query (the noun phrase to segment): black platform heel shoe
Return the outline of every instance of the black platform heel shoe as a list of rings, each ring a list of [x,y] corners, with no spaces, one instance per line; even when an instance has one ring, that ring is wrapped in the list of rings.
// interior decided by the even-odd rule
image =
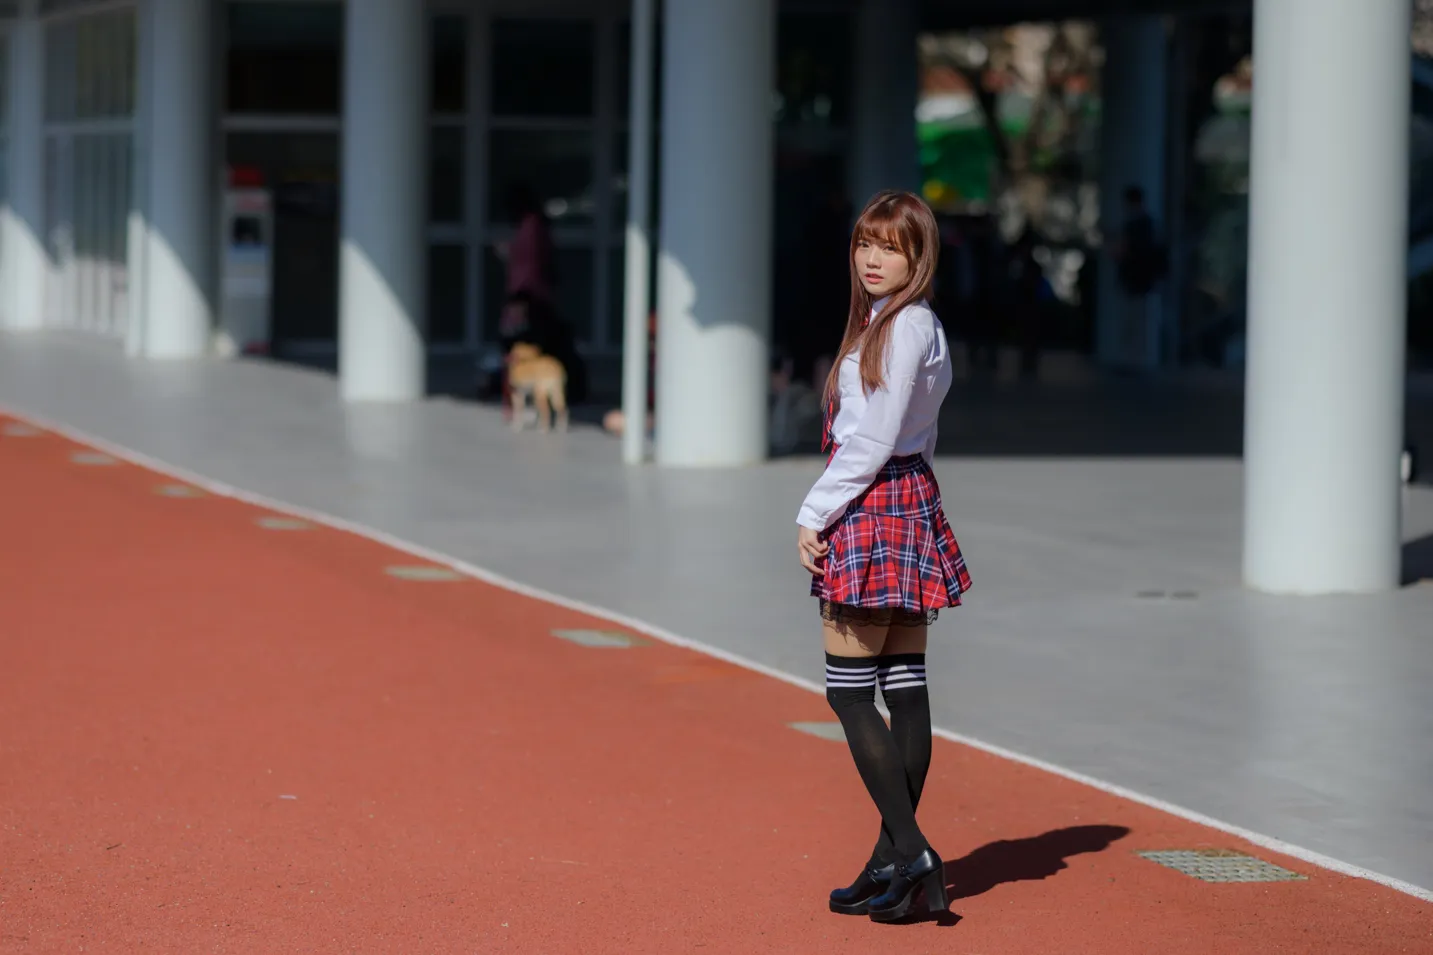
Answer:
[[[831,912],[847,915],[867,915],[869,901],[882,893],[892,879],[895,867],[892,863],[883,867],[865,869],[849,887],[833,890],[830,894],[829,904]]]
[[[869,900],[867,904],[869,917],[874,921],[886,922],[900,919],[917,909],[917,899],[921,900],[926,911],[933,913],[948,910],[949,902],[946,890],[942,860],[933,849],[928,848],[919,856],[909,863],[897,866],[888,887],[882,894]]]

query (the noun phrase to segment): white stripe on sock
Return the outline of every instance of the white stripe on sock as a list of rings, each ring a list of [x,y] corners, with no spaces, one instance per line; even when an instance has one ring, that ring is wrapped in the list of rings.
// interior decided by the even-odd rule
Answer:
[[[918,681],[890,682],[880,684],[883,691],[925,687],[928,684],[923,680]]]
[[[827,667],[826,682],[827,687],[848,688],[858,688],[875,687],[877,683],[877,675],[874,668],[867,670],[863,669]]]
[[[881,667],[879,671],[883,677],[895,674],[907,674],[924,675],[926,670],[925,666],[921,664],[902,664],[886,667]]]

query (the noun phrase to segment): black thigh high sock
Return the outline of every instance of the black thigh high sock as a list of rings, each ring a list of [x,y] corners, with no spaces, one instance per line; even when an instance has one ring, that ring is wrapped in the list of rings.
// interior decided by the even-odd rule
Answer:
[[[913,810],[918,807],[931,760],[932,744],[931,719],[925,669],[925,654],[887,654],[876,658],[878,680],[886,707],[890,715],[890,730],[904,766],[907,788]],[[895,861],[896,854],[893,837],[883,824],[869,864],[870,868],[878,868]]]
[[[928,844],[916,823],[906,767],[894,735],[875,707],[874,697],[877,678],[876,659],[839,657],[827,653],[826,681],[828,702],[840,721],[858,771],[881,816],[883,830],[889,832],[895,856],[891,862],[906,862],[924,852]]]

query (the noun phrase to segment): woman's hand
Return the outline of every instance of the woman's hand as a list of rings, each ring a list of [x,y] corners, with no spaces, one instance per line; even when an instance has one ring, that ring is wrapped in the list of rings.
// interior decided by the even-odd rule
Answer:
[[[816,576],[824,576],[824,571],[818,566],[818,562],[825,559],[830,546],[822,541],[818,532],[805,526],[800,526],[798,536],[798,547],[800,564],[809,572]]]

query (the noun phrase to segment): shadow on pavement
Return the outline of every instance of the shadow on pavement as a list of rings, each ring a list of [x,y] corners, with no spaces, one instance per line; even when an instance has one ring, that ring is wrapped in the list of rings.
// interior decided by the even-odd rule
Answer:
[[[1067,859],[1072,856],[1103,851],[1131,832],[1127,827],[1113,825],[1093,825],[1064,828],[1023,839],[997,841],[978,848],[962,858],[945,863],[945,872],[952,900],[975,897],[1005,883],[1043,880],[1067,868]]]
[[[1126,827],[1111,825],[1089,825],[1053,830],[1037,836],[1021,839],[996,841],[976,849],[963,858],[945,862],[945,874],[951,903],[983,894],[1002,884],[1046,879],[1067,868],[1067,859],[1072,856],[1103,851],[1132,831]],[[935,923],[944,927],[955,926],[962,918],[954,912],[947,911],[908,918],[891,924]]]

